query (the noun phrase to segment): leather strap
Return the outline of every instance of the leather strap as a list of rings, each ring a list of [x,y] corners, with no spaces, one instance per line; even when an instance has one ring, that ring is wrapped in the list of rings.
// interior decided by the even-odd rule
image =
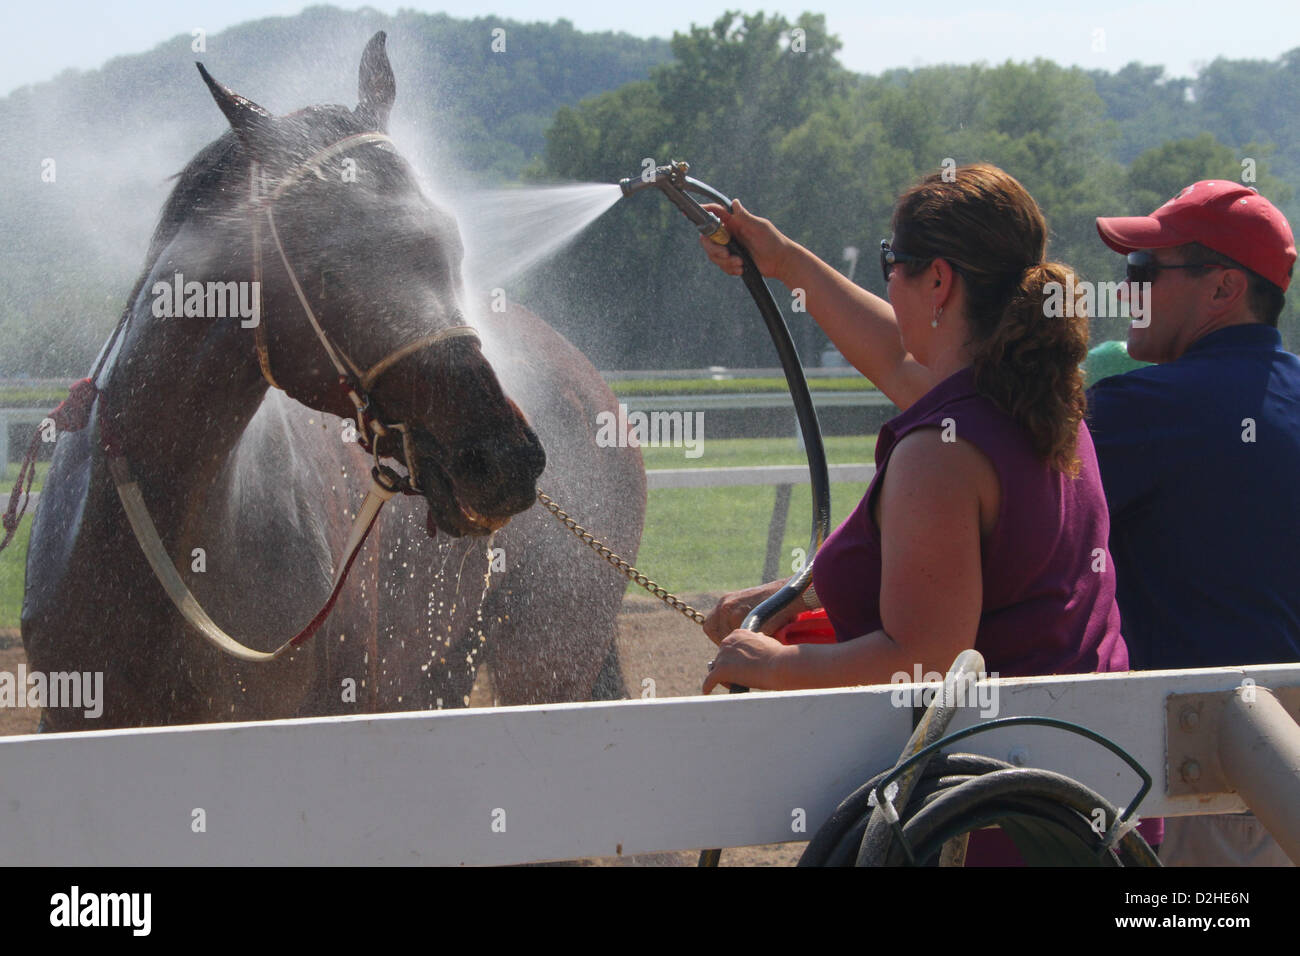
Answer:
[[[210,618],[181,578],[166,551],[137,484],[132,480],[127,460],[121,455],[108,457],[108,465],[117,491],[135,536],[158,580],[180,613],[211,644],[228,655],[250,662],[265,662],[273,660],[310,638],[329,615],[355,558],[371,529],[383,504],[396,493],[373,479],[369,491],[356,517],[328,598],[324,605],[304,628],[273,651],[263,652],[248,647],[229,635]]]

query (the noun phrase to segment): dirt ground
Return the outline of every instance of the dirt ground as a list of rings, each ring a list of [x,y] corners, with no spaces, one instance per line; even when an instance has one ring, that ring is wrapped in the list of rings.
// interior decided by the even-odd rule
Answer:
[[[625,683],[631,696],[640,697],[645,680],[652,679],[656,698],[697,695],[713,647],[697,625],[650,597],[628,596],[619,620],[618,640]],[[790,843],[777,845],[723,850],[722,866],[792,866],[802,852],[805,843]],[[588,865],[645,866],[695,866],[697,857],[695,853],[667,853],[583,861]],[[23,708],[0,708],[0,735],[35,733],[40,713]],[[0,671],[14,672],[26,660],[17,630],[0,630]],[[490,691],[482,673],[470,701],[473,706],[492,706]],[[717,595],[683,593],[682,599],[705,612],[714,605]]]

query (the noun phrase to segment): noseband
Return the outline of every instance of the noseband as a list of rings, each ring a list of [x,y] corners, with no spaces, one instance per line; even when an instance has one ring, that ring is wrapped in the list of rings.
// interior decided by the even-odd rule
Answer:
[[[259,316],[265,316],[260,299],[263,285],[261,224],[264,212],[269,235],[303,311],[339,376],[338,383],[353,404],[358,428],[358,443],[373,455],[372,478],[389,491],[420,495],[415,452],[409,428],[405,422],[384,422],[373,412],[370,391],[383,374],[407,357],[451,339],[467,337],[480,342],[477,330],[463,323],[439,330],[398,348],[364,372],[324,330],[303,290],[278,234],[274,216],[274,205],[288,189],[311,174],[325,182],[321,164],[357,146],[370,143],[393,145],[390,137],[379,133],[363,133],[346,137],[320,150],[289,170],[270,193],[261,194],[261,166],[254,161],[250,174],[250,199],[254,210],[253,225],[254,278],[259,296]],[[399,432],[408,475],[400,476],[379,462],[378,442],[391,431]],[[263,320],[255,328],[255,346],[262,375],[272,387],[283,390],[273,376]]]

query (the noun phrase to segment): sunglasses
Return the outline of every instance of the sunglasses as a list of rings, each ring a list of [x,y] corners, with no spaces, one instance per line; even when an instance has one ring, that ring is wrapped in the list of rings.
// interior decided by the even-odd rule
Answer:
[[[893,266],[900,263],[929,261],[927,258],[913,256],[893,250],[890,245],[890,240],[882,239],[880,243],[880,263],[885,284],[888,285],[893,270]]]
[[[1126,258],[1126,281],[1132,283],[1146,283],[1153,282],[1161,271],[1187,269],[1204,270],[1218,268],[1232,268],[1225,265],[1214,263],[1166,264],[1156,261],[1152,253],[1148,251],[1136,251],[1128,254]]]

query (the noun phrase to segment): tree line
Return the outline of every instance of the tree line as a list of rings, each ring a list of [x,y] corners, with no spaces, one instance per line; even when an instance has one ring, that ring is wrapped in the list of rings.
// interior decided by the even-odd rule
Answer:
[[[1097,215],[1146,215],[1193,180],[1222,177],[1255,186],[1299,224],[1295,186],[1300,180],[1300,121],[1281,107],[1300,94],[1300,48],[1272,62],[1215,60],[1194,79],[1167,79],[1160,68],[1133,64],[1115,73],[1063,67],[1049,61],[886,70],[877,75],[854,74],[835,58],[840,45],[818,14],[797,17],[733,14],[673,36],[671,62],[652,69],[650,76],[557,111],[543,154],[526,172],[534,178],[611,181],[638,171],[642,158],[689,160],[695,175],[741,201],[834,265],[852,268],[845,249],[860,250],[853,279],[880,295],[885,291],[876,262],[896,197],[908,184],[948,163],[993,162],[1015,175],[1039,202],[1051,228],[1050,257],[1076,266],[1082,278],[1096,282],[1120,279],[1123,261],[1100,242],[1094,225]],[[578,327],[618,330],[600,342],[602,363],[636,367],[771,364],[770,345],[745,294],[703,263],[690,228],[671,205],[647,197],[622,204],[594,226],[562,264],[531,278],[527,292],[547,312],[563,315],[567,299]],[[784,304],[807,364],[829,343],[789,298]],[[1281,325],[1290,349],[1300,346],[1298,311],[1290,301]],[[1122,319],[1096,319],[1093,341],[1124,338]]]
[[[1167,78],[1160,67],[1131,64],[1113,73],[1063,67],[1047,60],[853,72],[838,61],[839,42],[820,17],[730,13],[676,33],[670,42],[576,31],[568,21],[546,24],[312,7],[297,16],[250,22],[209,38],[207,52],[196,56],[189,35],[85,73],[70,72],[0,100],[0,122],[16,134],[0,144],[0,230],[12,238],[0,278],[0,375],[83,375],[118,316],[173,173],[224,126],[191,64],[202,58],[219,78],[280,112],[312,102],[354,102],[356,56],[372,31],[385,28],[400,87],[394,121],[406,146],[450,189],[515,182],[611,182],[640,172],[643,160],[687,159],[695,175],[746,204],[872,291],[884,292],[876,261],[895,198],[907,185],[946,162],[993,161],[1020,179],[1040,203],[1051,227],[1051,257],[1074,265],[1085,280],[1113,281],[1123,266],[1095,235],[1095,216],[1146,214],[1189,182],[1205,178],[1246,179],[1300,223],[1300,117],[1283,106],[1300,100],[1300,47],[1272,61],[1215,60],[1192,78]],[[706,265],[689,224],[661,197],[648,193],[618,203],[568,248],[510,285],[508,293],[561,329],[603,369],[772,365],[771,346],[743,288]],[[813,365],[828,343],[811,320],[781,296],[802,354]],[[1281,322],[1288,348],[1300,348],[1300,313],[1290,301]],[[1123,337],[1121,319],[1097,320],[1094,341]],[[45,157],[58,160],[58,186],[39,182]],[[498,26],[506,30],[500,51],[489,43]]]

